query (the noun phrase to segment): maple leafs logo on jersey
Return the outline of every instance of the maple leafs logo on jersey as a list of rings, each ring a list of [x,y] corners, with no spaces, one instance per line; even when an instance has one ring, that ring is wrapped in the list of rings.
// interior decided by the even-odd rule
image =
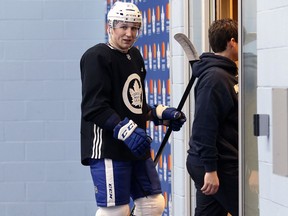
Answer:
[[[133,89],[131,88],[129,89],[130,95],[132,99],[132,105],[140,107],[142,106],[142,100],[141,102],[142,94],[142,90],[137,81],[135,80],[133,85]]]
[[[131,74],[127,79],[124,86],[122,94],[123,100],[125,104],[130,111],[137,114],[142,114],[143,100],[143,90],[140,77],[138,74],[134,73],[135,74]]]

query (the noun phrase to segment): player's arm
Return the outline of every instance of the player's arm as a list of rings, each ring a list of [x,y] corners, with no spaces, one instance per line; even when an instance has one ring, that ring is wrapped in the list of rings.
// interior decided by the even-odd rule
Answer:
[[[94,49],[96,50],[86,52],[82,57],[80,64],[81,72],[82,90],[82,94],[81,111],[82,117],[85,121],[92,122],[100,127],[104,129],[108,129],[112,130],[121,120],[118,114],[110,106],[112,98],[111,97],[112,87],[111,80],[109,74],[111,69],[109,65],[109,58],[103,54],[103,50],[99,49]]]

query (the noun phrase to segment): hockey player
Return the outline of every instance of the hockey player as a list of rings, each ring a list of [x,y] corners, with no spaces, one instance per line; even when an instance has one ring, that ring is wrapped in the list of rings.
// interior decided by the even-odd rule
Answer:
[[[135,215],[140,216],[161,216],[164,209],[164,200],[158,175],[150,155],[151,138],[146,133],[146,121],[151,120],[157,125],[164,124],[170,127],[175,131],[179,130],[186,120],[185,115],[174,108],[161,105],[148,106],[146,102],[144,87],[144,81],[146,73],[143,59],[139,51],[133,45],[139,36],[142,22],[142,16],[137,6],[132,3],[116,2],[107,15],[109,40],[107,44],[101,43],[94,46],[87,50],[83,55],[80,62],[82,86],[81,121],[81,164],[90,166],[91,173],[95,188],[95,193],[98,209],[95,216],[129,216],[129,211],[130,196],[135,201]]]

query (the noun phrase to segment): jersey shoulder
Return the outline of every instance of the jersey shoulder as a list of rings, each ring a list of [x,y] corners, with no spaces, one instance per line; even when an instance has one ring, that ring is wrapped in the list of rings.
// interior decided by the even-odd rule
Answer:
[[[92,47],[91,47],[84,52],[83,56],[92,55],[90,54],[99,55],[108,55],[109,53],[110,48],[106,45],[108,44],[102,43],[98,43],[100,44],[97,44]]]

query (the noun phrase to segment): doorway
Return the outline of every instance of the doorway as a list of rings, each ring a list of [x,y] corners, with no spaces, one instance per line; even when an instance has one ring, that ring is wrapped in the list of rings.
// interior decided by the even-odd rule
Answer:
[[[251,216],[259,216],[259,211],[258,207],[259,199],[258,160],[257,138],[253,132],[253,114],[257,113],[257,96],[256,92],[257,86],[257,73],[256,20],[256,0],[218,0],[200,1],[195,0],[191,2],[189,10],[190,18],[189,16],[190,37],[198,49],[199,53],[210,51],[207,32],[209,26],[215,19],[230,18],[238,21],[239,27],[239,59],[238,63],[239,71],[239,83],[240,89],[239,100],[240,104],[239,109],[239,156],[240,160],[239,165],[240,173],[239,177],[240,185],[240,204],[240,215]],[[191,109],[194,109],[193,99],[191,99]]]
[[[238,2],[238,0],[215,0],[215,19],[227,18],[231,18],[238,21],[239,29],[239,59],[238,63],[239,71],[239,81],[240,91],[239,100],[240,104],[239,111],[239,120],[240,124],[239,131],[239,156],[240,160],[239,164],[240,176],[239,174],[240,188],[239,192],[240,200],[240,215],[251,216],[255,216],[259,215],[258,202],[259,185],[258,172],[258,159],[257,138],[253,132],[253,114],[257,113],[257,95],[256,91],[257,87],[257,59],[256,36],[256,0],[245,0]],[[242,14],[239,18],[238,13]]]

